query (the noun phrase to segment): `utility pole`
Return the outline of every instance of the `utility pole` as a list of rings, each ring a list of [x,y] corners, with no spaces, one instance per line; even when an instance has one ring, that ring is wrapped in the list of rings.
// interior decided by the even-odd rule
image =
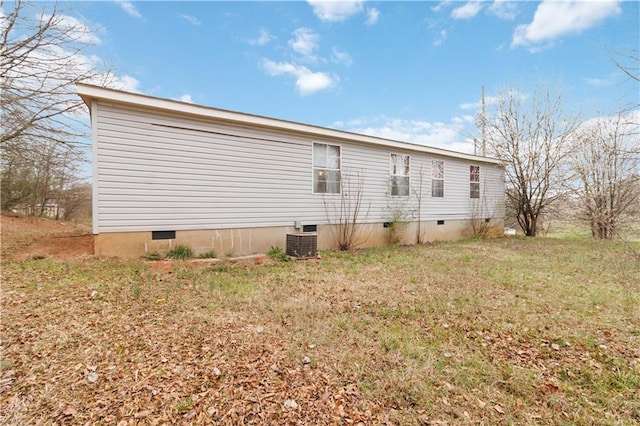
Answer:
[[[482,85],[482,98],[481,102],[482,106],[482,115],[481,119],[482,125],[482,156],[486,156],[486,119],[485,92],[484,85]]]

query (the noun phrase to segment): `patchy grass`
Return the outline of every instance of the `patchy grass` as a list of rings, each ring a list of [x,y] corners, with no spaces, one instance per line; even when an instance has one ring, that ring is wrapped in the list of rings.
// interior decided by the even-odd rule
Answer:
[[[214,251],[210,250],[212,251],[207,251],[199,254],[197,257],[203,259],[211,259],[216,258],[216,254],[215,251]]]
[[[285,262],[287,262],[291,260],[289,256],[279,247],[273,247],[273,246],[268,250],[267,254],[270,258],[276,261]]]
[[[184,260],[193,258],[194,256],[193,250],[190,247],[182,245],[177,245],[176,247],[168,252],[167,253],[166,257],[170,259]]]
[[[324,252],[322,260],[263,264],[231,263],[195,266],[180,262],[169,272],[154,272],[146,262],[86,259],[81,262],[58,262],[49,259],[2,262],[2,368],[0,421],[7,424],[61,423],[92,423],[115,424],[122,420],[155,423],[280,424],[343,424],[361,421],[367,424],[421,424],[441,422],[456,424],[632,424],[640,422],[640,265],[621,243],[592,241],[588,239],[522,239],[518,238],[364,250],[353,253]]]

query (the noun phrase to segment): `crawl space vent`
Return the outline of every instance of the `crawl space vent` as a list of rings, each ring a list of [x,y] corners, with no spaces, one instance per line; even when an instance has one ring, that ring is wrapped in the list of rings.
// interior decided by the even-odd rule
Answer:
[[[317,257],[317,233],[304,233],[293,233],[287,234],[286,247],[286,253],[287,255],[299,258],[312,258]]]

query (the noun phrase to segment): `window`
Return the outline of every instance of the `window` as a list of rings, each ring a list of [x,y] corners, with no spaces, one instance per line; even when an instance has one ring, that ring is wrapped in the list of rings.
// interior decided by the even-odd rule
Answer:
[[[480,198],[480,167],[471,165],[470,168],[470,198],[476,198],[474,199]]]
[[[313,181],[314,189],[314,193],[340,193],[340,183],[341,151],[340,146],[317,143],[313,143],[313,169],[314,177]]]
[[[440,160],[432,160],[432,197],[444,197],[444,161]]]
[[[391,196],[409,196],[409,188],[410,162],[409,155],[391,154],[390,163],[390,176]]]

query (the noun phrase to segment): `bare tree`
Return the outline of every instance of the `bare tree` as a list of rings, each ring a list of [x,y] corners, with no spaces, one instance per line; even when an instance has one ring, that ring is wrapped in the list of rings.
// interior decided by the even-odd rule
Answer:
[[[573,189],[580,201],[585,219],[589,222],[593,237],[599,239],[609,239],[614,238],[616,231],[623,222],[634,214],[638,214],[638,199],[640,199],[640,120],[640,112],[626,114],[620,113],[613,116],[598,118],[590,121],[579,130],[574,151],[570,164],[575,177]]]
[[[63,209],[65,219],[82,220],[91,218],[92,214],[92,205],[91,201],[92,193],[92,188],[91,184],[79,182],[70,185],[68,188],[63,190],[59,198],[61,209]]]
[[[39,215],[45,214],[45,206],[52,204],[60,205],[62,196],[69,187],[77,183],[78,179],[79,167],[81,163],[72,151],[64,149],[49,141],[39,142],[30,143],[31,155],[27,157],[3,150],[1,160],[1,206],[3,210],[10,210],[14,209],[23,210],[28,214]]]
[[[630,104],[628,109],[634,109],[640,106],[640,100],[638,97],[638,92],[639,88],[638,83],[640,83],[640,48],[630,49],[630,52],[612,51],[612,60],[616,67],[628,77],[632,85],[631,87],[632,91]],[[637,28],[635,31],[636,43],[637,45]]]
[[[370,210],[370,204],[366,207],[364,203],[365,172],[361,169],[351,170],[346,169],[341,175],[340,180],[340,193],[335,195],[324,195],[323,200],[325,212],[330,228],[333,237],[340,250],[344,251],[349,250],[366,241],[369,235],[365,235],[363,229]]]
[[[613,59],[614,64],[630,78],[633,80],[640,82],[640,49],[633,49],[630,53],[626,54],[618,52],[616,52],[616,56]]]
[[[76,92],[76,83],[83,82],[104,85],[117,82],[116,77],[91,55],[83,52],[98,41],[96,34],[83,22],[59,11],[56,3],[30,3],[19,0],[8,4],[0,0],[0,76],[0,148],[2,152],[2,208],[11,208],[17,205],[31,205],[33,214],[38,214],[37,205],[43,206],[56,198],[75,181],[80,164],[86,161],[89,128],[86,119],[86,108]]]
[[[486,131],[486,143],[490,154],[502,159],[505,163],[507,208],[514,211],[519,225],[526,236],[536,236],[538,232],[538,218],[550,204],[556,200],[562,177],[561,168],[568,153],[568,146],[578,122],[577,116],[564,116],[562,108],[562,96],[552,95],[549,91],[537,92],[530,96],[525,96],[517,92],[511,91],[501,95],[494,111],[480,117],[480,127],[484,124]]]
[[[98,84],[105,84],[113,79],[113,75],[90,56],[82,54],[84,50],[98,41],[94,33],[78,19],[58,13],[57,4],[37,6],[19,0],[13,3],[13,9],[0,16],[0,90],[1,112],[3,124],[0,130],[0,145],[3,150],[12,150],[25,153],[24,144],[30,141],[47,141],[71,147],[79,143],[78,139],[86,135],[79,114],[85,107],[76,92],[75,84],[81,82],[92,82]],[[4,8],[4,2],[0,2],[0,7]]]

